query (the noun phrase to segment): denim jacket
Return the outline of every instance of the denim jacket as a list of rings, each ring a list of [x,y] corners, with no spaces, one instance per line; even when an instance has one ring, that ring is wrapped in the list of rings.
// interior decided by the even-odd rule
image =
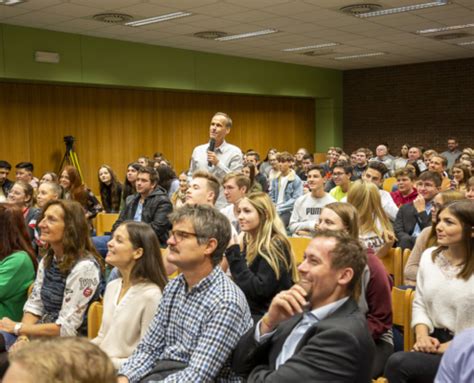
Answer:
[[[289,211],[291,212],[294,206],[294,204],[297,198],[303,195],[303,184],[300,178],[296,174],[294,170],[290,170],[290,172],[288,175],[288,181],[284,193],[284,202],[278,205],[277,203],[279,191],[279,183],[281,175],[280,173],[276,178],[272,180],[272,183],[270,192],[270,196],[273,202],[276,206],[277,211],[279,214],[284,213]]]

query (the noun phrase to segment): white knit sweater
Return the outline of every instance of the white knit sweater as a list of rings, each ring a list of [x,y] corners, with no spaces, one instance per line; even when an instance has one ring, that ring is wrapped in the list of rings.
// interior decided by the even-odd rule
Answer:
[[[432,253],[437,247],[432,247],[425,250],[421,257],[417,278],[416,296],[413,305],[412,327],[418,324],[424,324],[428,326],[430,334],[436,328],[441,328],[449,330],[456,333],[467,327],[473,327],[474,323],[474,275],[467,280],[456,277],[462,267],[450,265],[448,260],[440,253],[433,262],[432,257]]]

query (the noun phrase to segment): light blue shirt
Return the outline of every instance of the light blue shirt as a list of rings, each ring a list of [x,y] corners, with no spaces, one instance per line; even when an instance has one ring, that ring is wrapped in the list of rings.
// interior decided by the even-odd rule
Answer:
[[[137,222],[141,222],[142,220],[143,203],[139,201],[138,206],[137,204],[137,209],[134,216],[133,220]]]
[[[414,230],[412,234],[412,237],[417,238],[421,232],[421,229],[418,223],[415,224]],[[430,215],[431,211],[432,202],[430,201],[431,202],[427,202],[425,206],[425,211],[427,215]]]
[[[299,342],[308,329],[313,325],[326,318],[342,306],[350,297],[346,297],[339,300],[319,308],[304,313],[302,320],[295,326],[289,336],[285,341],[281,351],[276,360],[276,369],[278,369],[280,365],[284,364],[288,359],[292,357]],[[260,333],[260,325],[261,321],[259,321],[256,327],[254,337],[257,342],[261,342],[273,335],[275,331],[262,335]]]

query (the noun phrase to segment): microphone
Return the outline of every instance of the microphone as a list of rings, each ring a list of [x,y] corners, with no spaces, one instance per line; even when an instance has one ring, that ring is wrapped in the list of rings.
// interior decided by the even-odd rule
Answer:
[[[209,144],[208,151],[214,152],[215,148],[215,146],[216,142],[214,138],[210,138]],[[208,167],[211,167],[212,165],[212,163],[210,162],[208,162]]]

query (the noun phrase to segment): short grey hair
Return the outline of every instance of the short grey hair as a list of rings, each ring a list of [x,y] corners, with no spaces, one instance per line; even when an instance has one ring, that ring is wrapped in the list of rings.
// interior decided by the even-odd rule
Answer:
[[[55,182],[51,182],[47,181],[48,182],[44,182],[39,186],[44,185],[48,186],[51,191],[55,194],[56,194],[58,199],[60,199],[62,196],[63,191],[60,185]]]
[[[214,267],[220,263],[231,238],[231,228],[229,220],[221,213],[216,209],[207,205],[200,205],[186,204],[169,215],[169,219],[172,224],[186,220],[190,220],[193,226],[199,244],[205,244],[209,239],[214,238],[217,242],[217,246],[211,257],[212,263]]]
[[[233,122],[229,115],[223,112],[217,112],[213,117],[217,116],[221,116],[225,118],[226,120],[226,128],[227,128],[231,129],[233,125]]]

